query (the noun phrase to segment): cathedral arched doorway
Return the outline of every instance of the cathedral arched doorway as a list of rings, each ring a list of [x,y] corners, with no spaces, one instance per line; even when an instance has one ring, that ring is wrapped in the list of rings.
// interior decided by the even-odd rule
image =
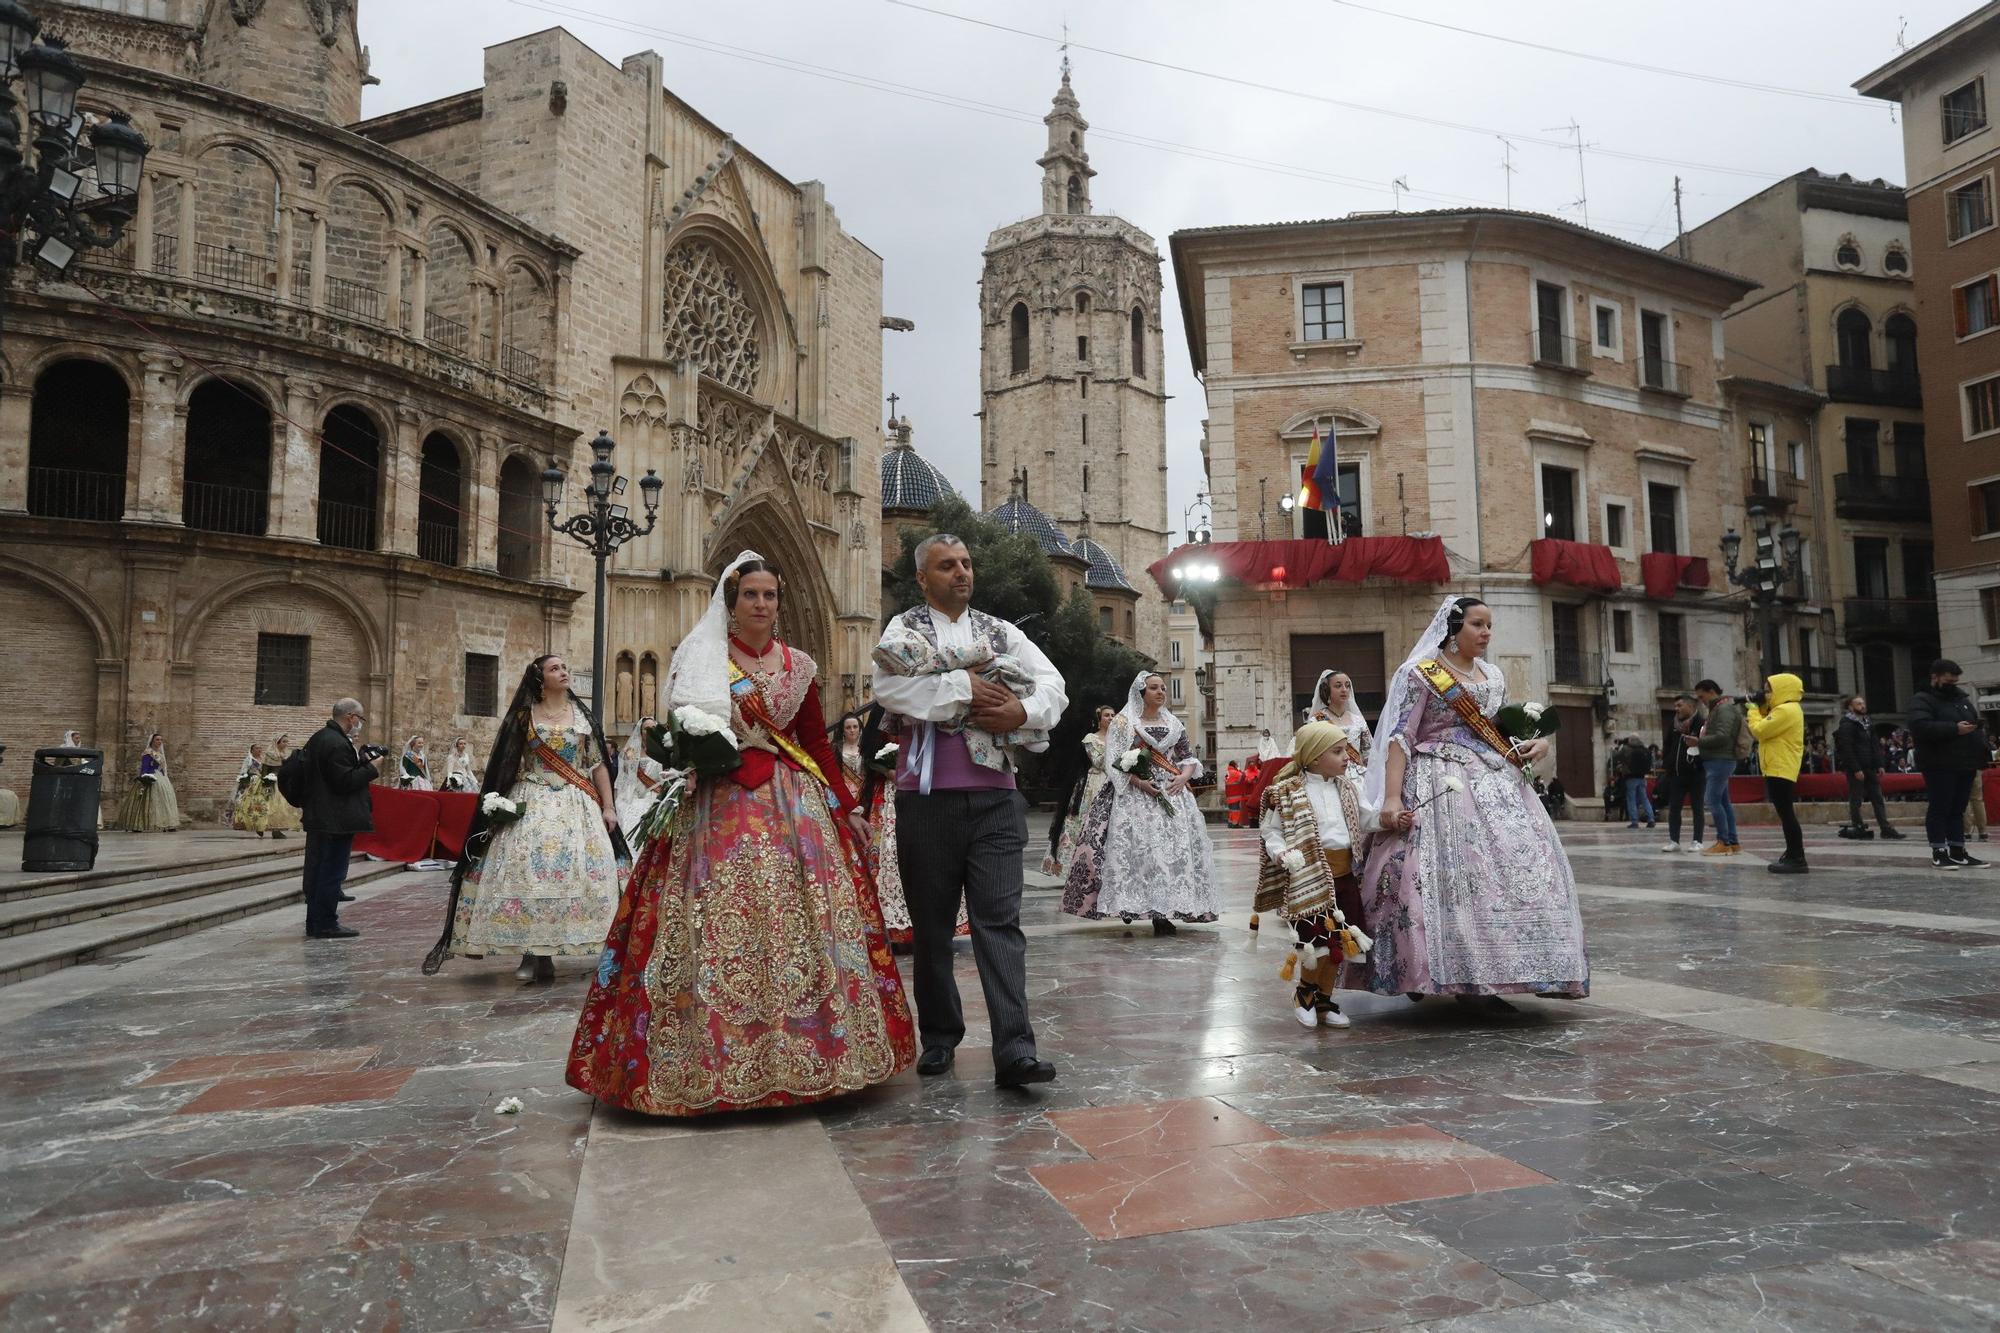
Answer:
[[[823,685],[834,666],[834,621],[839,607],[808,535],[795,529],[775,503],[763,501],[749,505],[711,546],[706,564],[709,576],[719,578],[722,570],[744,550],[755,550],[777,564],[784,580],[779,617],[779,634],[784,641],[810,655],[819,666]]]

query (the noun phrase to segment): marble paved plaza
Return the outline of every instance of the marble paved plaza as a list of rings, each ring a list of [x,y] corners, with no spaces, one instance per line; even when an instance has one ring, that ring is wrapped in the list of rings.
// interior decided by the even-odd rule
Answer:
[[[963,1048],[954,1077],[895,1082],[815,1109],[671,1124],[600,1110],[564,1085],[561,1066],[588,963],[565,963],[554,988],[520,987],[506,964],[455,963],[430,980],[416,966],[439,926],[441,874],[395,875],[358,889],[356,943],[303,942],[295,912],[272,913],[0,990],[0,1329],[286,1330],[941,1329],[1992,1329],[2000,1317],[2000,872],[1932,873],[1918,843],[1848,845],[1815,829],[1809,878],[1766,875],[1776,832],[1746,828],[1747,855],[1727,860],[1659,854],[1657,835],[1565,824],[1582,891],[1597,988],[1587,1003],[1523,1001],[1518,1017],[1485,1018],[1444,1003],[1352,998],[1350,1031],[1302,1031],[1289,1016],[1280,939],[1244,926],[1255,852],[1248,834],[1218,832],[1231,915],[1168,939],[1060,918],[1047,882],[1029,895],[1031,985],[1042,1047],[1061,1079],[1033,1092],[996,1092],[983,1050]],[[960,956],[975,1042],[985,1040],[969,954]]]

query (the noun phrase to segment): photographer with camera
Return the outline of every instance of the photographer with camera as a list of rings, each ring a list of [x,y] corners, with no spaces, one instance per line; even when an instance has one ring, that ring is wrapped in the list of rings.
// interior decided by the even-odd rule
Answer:
[[[302,823],[307,837],[303,877],[307,911],[305,936],[312,939],[347,939],[359,936],[358,930],[339,924],[339,903],[352,900],[342,889],[348,871],[354,834],[373,831],[370,786],[380,775],[374,762],[387,754],[385,747],[359,744],[358,739],[366,720],[360,702],[345,697],[334,703],[330,720],[311,737],[304,748],[306,784]]]
[[[1785,852],[1767,866],[1768,872],[1782,874],[1808,873],[1801,829],[1794,807],[1796,786],[1804,755],[1804,717],[1800,702],[1803,696],[1803,681],[1796,674],[1781,672],[1772,674],[1761,689],[1747,698],[1746,724],[1758,744],[1758,761],[1769,799],[1780,820],[1785,842]]]

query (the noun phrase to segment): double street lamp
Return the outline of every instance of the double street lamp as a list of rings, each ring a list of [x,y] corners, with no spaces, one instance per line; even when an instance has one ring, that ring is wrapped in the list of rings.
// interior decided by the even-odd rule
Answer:
[[[584,493],[585,509],[563,520],[557,520],[568,478],[554,463],[542,474],[544,504],[551,529],[578,542],[592,555],[595,565],[591,707],[603,725],[601,701],[605,669],[608,559],[624,544],[650,533],[656,524],[664,481],[651,468],[638,483],[647,517],[643,527],[628,515],[628,506],[615,502],[627,492],[628,480],[618,474],[611,457],[616,443],[602,430],[591,445],[594,456]]]
[[[1762,507],[1752,506],[1748,512],[1749,524],[1755,527],[1752,561],[1739,569],[1744,537],[1731,527],[1720,541],[1729,582],[1748,591],[1757,621],[1759,645],[1765,672],[1781,665],[1775,609],[1782,587],[1798,578],[1801,534],[1790,524],[1777,529]]]
[[[90,126],[86,141],[84,117],[75,109],[86,75],[63,43],[52,38],[35,41],[40,24],[17,0],[0,0],[0,267],[11,265],[24,239],[34,257],[60,276],[83,249],[115,247],[135,215],[148,143],[121,112]],[[31,163],[22,146],[16,83],[24,96],[34,158]],[[85,191],[86,175],[94,180],[94,190]]]

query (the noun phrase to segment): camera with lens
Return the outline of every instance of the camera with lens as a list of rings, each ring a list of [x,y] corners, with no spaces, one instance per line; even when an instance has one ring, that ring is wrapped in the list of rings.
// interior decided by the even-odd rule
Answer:
[[[388,752],[385,746],[373,744],[367,744],[360,747],[358,753],[365,761],[372,762],[386,757]]]
[[[1747,702],[1761,710],[1767,709],[1767,690],[1760,688],[1745,696]]]

